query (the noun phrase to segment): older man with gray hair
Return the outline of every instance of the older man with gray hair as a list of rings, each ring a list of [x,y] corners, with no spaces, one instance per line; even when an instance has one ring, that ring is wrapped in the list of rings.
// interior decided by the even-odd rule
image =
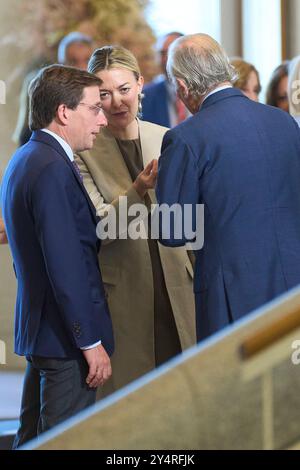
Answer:
[[[197,204],[204,204],[204,247],[196,252],[196,267],[194,283],[198,340],[202,340],[300,283],[300,134],[296,123],[288,114],[278,109],[260,104],[250,100],[237,89],[232,88],[235,73],[224,50],[213,38],[203,34],[196,34],[178,39],[171,45],[167,66],[168,73],[176,87],[178,95],[194,116],[165,134],[159,166],[157,196],[159,203],[190,205],[195,208]],[[180,246],[189,241],[184,235],[179,239],[171,232],[170,238],[160,240],[165,246]]]

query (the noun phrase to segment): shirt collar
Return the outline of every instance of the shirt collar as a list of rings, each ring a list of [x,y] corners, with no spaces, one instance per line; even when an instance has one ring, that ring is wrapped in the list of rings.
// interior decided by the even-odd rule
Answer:
[[[49,130],[49,129],[44,128],[40,130],[46,133],[47,133],[57,140],[58,143],[60,144],[70,160],[72,163],[74,160],[74,156],[73,151],[70,146],[65,140],[55,133]]]
[[[295,115],[293,116],[292,116],[297,123],[300,128],[300,115]]]
[[[203,104],[206,99],[210,96],[220,91],[231,88],[233,87],[230,85],[225,85],[223,86],[222,86],[211,91],[205,98],[202,103]]]

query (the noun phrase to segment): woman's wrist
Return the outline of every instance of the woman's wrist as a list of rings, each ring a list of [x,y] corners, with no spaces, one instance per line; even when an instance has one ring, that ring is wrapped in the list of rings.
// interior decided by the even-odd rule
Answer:
[[[147,189],[138,179],[134,181],[133,186],[136,191],[141,198],[144,198],[147,192]]]

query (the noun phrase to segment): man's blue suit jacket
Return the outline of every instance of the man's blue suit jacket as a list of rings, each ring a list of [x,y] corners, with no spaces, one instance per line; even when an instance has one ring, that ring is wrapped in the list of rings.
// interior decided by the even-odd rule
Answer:
[[[236,89],[226,89],[213,94],[205,100],[199,112],[191,118],[166,133],[163,142],[158,175],[157,196],[159,203],[175,204],[204,204],[204,248],[196,252],[196,268],[194,284],[196,300],[197,333],[199,341],[300,283],[300,131],[294,120],[287,114],[278,109],[253,102]],[[166,246],[177,246],[188,241],[171,239],[162,241]]]
[[[18,284],[15,318],[15,352],[20,355],[34,355],[46,357],[71,358],[79,355],[81,347],[89,346],[100,340],[109,355],[113,352],[113,339],[112,326],[98,265],[97,253],[99,246],[96,234],[96,217],[94,208],[70,160],[56,139],[44,132],[38,131],[33,133],[31,140],[16,152],[9,163],[2,182],[2,209],[9,242],[12,253]]]
[[[171,126],[168,104],[168,92],[167,88],[166,79],[158,82],[153,82],[146,85],[143,90],[144,97],[142,103],[142,120],[150,122],[166,127],[170,128]]]

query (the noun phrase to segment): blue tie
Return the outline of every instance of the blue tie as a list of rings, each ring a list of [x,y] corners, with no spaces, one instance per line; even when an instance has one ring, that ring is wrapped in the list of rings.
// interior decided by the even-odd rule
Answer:
[[[81,181],[82,182],[83,182],[83,178],[80,172],[80,170],[75,160],[73,160],[72,163],[75,169],[75,170],[79,177]]]

